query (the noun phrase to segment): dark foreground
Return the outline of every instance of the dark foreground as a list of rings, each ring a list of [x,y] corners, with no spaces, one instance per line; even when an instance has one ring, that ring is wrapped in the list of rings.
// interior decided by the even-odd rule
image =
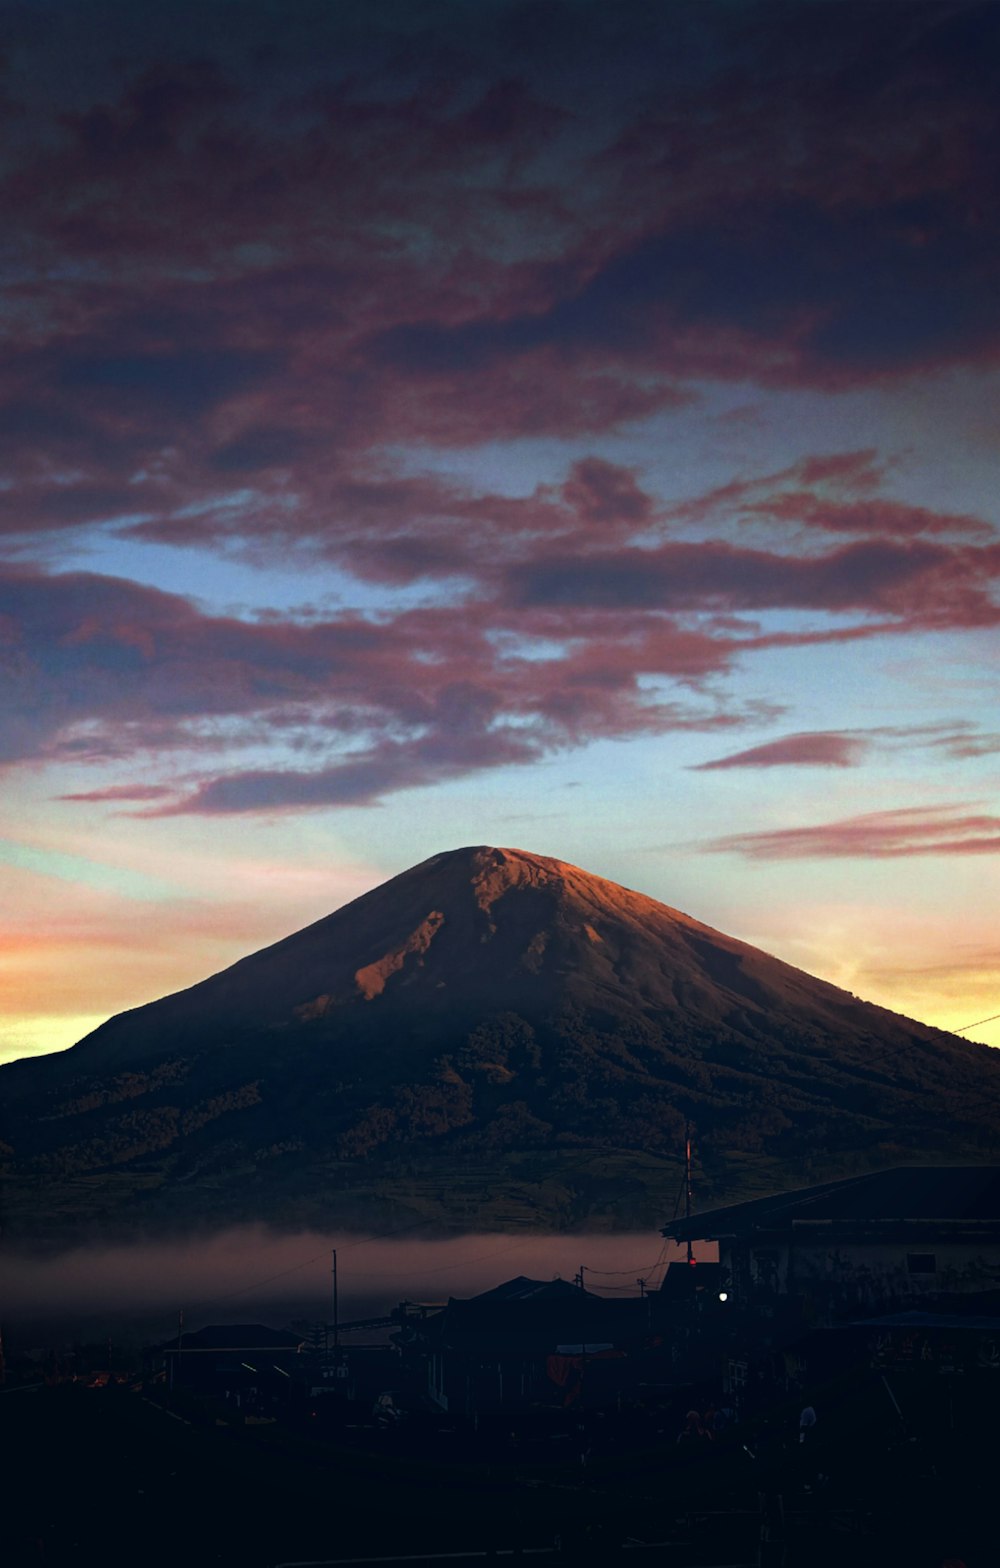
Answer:
[[[543,1562],[755,1565],[938,1568],[945,1562],[994,1568],[1000,1536],[992,1500],[996,1454],[989,1409],[983,1425],[892,1445],[873,1443],[862,1426],[836,1449],[802,1451],[766,1430],[733,1433],[708,1456],[687,1457],[671,1432],[612,1411],[543,1441],[523,1432],[461,1433],[433,1427],[390,1430],[326,1426],[322,1434],[288,1425],[223,1426],[190,1402],[171,1408],[127,1387],[64,1386],[10,1389],[0,1396],[0,1444],[5,1455],[3,1557],[7,1564],[99,1564],[106,1568],[155,1568],[217,1563],[269,1568],[279,1564],[405,1558],[418,1563],[444,1553],[452,1567],[503,1552]]]

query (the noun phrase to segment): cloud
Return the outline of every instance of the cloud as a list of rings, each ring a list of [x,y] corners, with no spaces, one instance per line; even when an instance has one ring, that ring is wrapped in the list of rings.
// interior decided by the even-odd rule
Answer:
[[[58,368],[58,387],[111,403],[119,400],[133,410],[137,403],[155,412],[179,410],[196,416],[220,401],[254,387],[261,378],[277,368],[281,359],[276,353],[216,349],[137,354],[124,354],[110,351],[68,355]]]
[[[44,574],[28,568],[0,573],[3,762],[129,763],[140,756],[171,759],[171,776],[196,780],[194,789],[155,779],[71,791],[77,802],[148,801],[154,813],[291,808],[373,803],[384,794],[499,766],[531,762],[595,738],[731,727],[765,714],[760,706],[743,708],[705,690],[705,680],[728,669],[739,647],[725,631],[699,630],[658,615],[639,627],[633,618],[575,615],[571,626],[552,613],[484,615],[483,606],[462,604],[368,616],[347,612],[325,618],[266,617],[256,621],[207,614],[181,597],[93,573]],[[270,759],[220,775],[221,760],[241,753]],[[643,683],[647,675],[680,687],[676,701]]]
[[[912,626],[972,626],[997,624],[1000,614],[991,589],[1000,568],[1000,545],[955,548],[923,541],[865,540],[818,555],[746,549],[715,539],[701,542],[671,542],[647,549],[629,547],[577,557],[549,550],[507,572],[508,590],[514,602],[527,607],[543,606],[678,611],[694,609],[739,612],[783,608],[896,617]]]
[[[176,792],[165,786],[155,785],[126,784],[87,791],[72,792],[60,795],[56,799],[73,802],[101,803],[114,802],[147,802],[170,797]]]
[[[808,455],[774,473],[736,478],[705,493],[666,508],[666,516],[687,522],[734,518],[744,522],[767,522],[829,532],[907,538],[922,535],[953,534],[973,539],[996,538],[996,527],[985,519],[965,513],[952,513],[903,502],[878,494],[894,465],[870,449]]]
[[[548,349],[557,351],[567,364],[606,361],[667,374],[756,380],[766,385],[806,385],[835,388],[973,359],[986,362],[1000,354],[1000,313],[981,251],[947,198],[928,199],[919,218],[905,208],[825,210],[818,200],[757,202],[649,234],[543,309],[449,324],[424,319],[398,324],[375,333],[367,348],[377,362],[422,377],[489,370],[495,363]]]
[[[296,467],[294,504],[281,505],[279,495],[260,488],[240,492],[231,505],[184,508],[124,525],[120,531],[129,537],[181,546],[200,544],[283,550],[290,546],[312,551],[369,580],[400,584],[423,578],[489,580],[500,562],[529,556],[545,541],[564,540],[580,551],[643,531],[656,514],[656,506],[631,469],[592,455],[574,462],[561,485],[539,485],[523,497],[475,492],[435,474],[357,473],[328,459],[312,469],[305,463]]]
[[[400,12],[356,26],[332,15],[274,19],[251,5],[217,37],[191,14],[172,18],[170,31],[137,35],[120,9],[115,60],[67,14],[44,37],[23,32],[24,63],[8,88],[23,133],[11,140],[3,185],[15,253],[1,415],[12,441],[71,450],[89,439],[110,455],[167,450],[180,432],[216,474],[282,466],[320,443],[367,453],[400,439],[464,445],[511,435],[601,433],[689,398],[691,377],[839,387],[996,358],[1000,311],[992,281],[996,234],[988,156],[995,104],[981,67],[997,40],[989,7],[970,7],[964,18],[914,5],[809,14],[809,30],[757,7],[671,17],[669,34],[649,7],[579,8],[539,30],[503,10],[480,22],[445,4],[416,22]],[[859,526],[843,511],[830,528]],[[53,70],[63,57],[88,69]]]
[[[0,580],[5,762],[169,760],[169,776],[130,798],[119,780],[74,796],[212,813],[372,802],[398,788],[541,759],[592,739],[738,725],[749,714],[718,691],[736,664],[766,649],[995,625],[1000,546],[990,520],[889,494],[896,465],[874,447],[809,453],[768,473],[741,470],[698,496],[661,496],[638,465],[610,461],[603,436],[705,396],[704,381],[839,389],[992,361],[1000,344],[990,161],[995,95],[982,65],[997,37],[987,8],[857,7],[834,18],[822,8],[680,8],[661,18],[649,6],[479,9],[444,3],[349,21],[339,9],[248,7],[220,33],[189,11],[138,29],[124,4],[104,38],[62,12],[44,39],[21,17],[5,107],[19,122],[2,178],[14,258],[0,372],[0,532],[18,559],[54,558],[62,537],[214,551],[262,566],[328,568],[380,590],[419,585],[423,610],[248,618],[203,613],[182,598],[96,574],[6,570]],[[565,470],[505,492],[444,477],[453,450],[545,436],[573,440]],[[858,739],[785,738],[713,766],[759,765],[826,747],[828,765],[857,759]]]
[[[423,609],[320,617],[208,615],[183,598],[93,573],[46,574],[30,567],[0,571],[5,762],[33,759],[105,762],[146,754],[192,761],[241,750],[254,758],[236,773],[201,774],[177,793],[147,797],[152,810],[263,810],[375,802],[386,794],[491,767],[529,763],[591,740],[728,724],[750,716],[705,686],[756,652],[786,646],[996,625],[1000,544],[936,539],[862,539],[818,552],[740,547],[720,538],[658,540],[666,511],[630,468],[593,455],[575,460],[563,480],[518,497],[471,493],[434,475],[354,477],[331,471],[327,528],[312,547],[376,582],[459,584]],[[260,499],[249,491],[203,513],[188,506],[163,522],[129,524],[132,534],[252,542]],[[714,766],[857,762],[867,741],[814,735],[793,737],[720,760]],[[796,475],[863,489],[878,481],[868,454],[802,459]],[[271,531],[270,550],[301,548],[311,537],[291,507]],[[769,614],[790,611],[819,618],[792,631],[767,625]],[[959,729],[951,736],[953,753],[987,743]]]
[[[385,795],[470,775],[485,768],[538,761],[546,752],[543,741],[519,735],[516,731],[495,731],[468,723],[451,731],[434,728],[427,736],[405,743],[387,741],[360,756],[320,770],[271,769],[243,771],[202,783],[193,794],[144,814],[158,816],[189,814],[229,814],[377,804]]]
[[[724,769],[752,767],[799,766],[849,767],[859,765],[865,754],[868,745],[862,737],[838,732],[804,732],[789,735],[767,743],[698,765],[693,771],[708,771]]]
[[[10,82],[27,134],[13,140],[3,188],[25,264],[15,277],[0,382],[0,444],[10,465],[10,488],[0,493],[0,529],[20,541],[115,522],[148,541],[277,552],[292,544],[387,582],[459,574],[512,523],[497,497],[459,495],[393,467],[402,444],[455,448],[514,438],[601,436],[696,399],[694,378],[838,387],[991,358],[1000,342],[1000,312],[991,278],[996,241],[985,159],[995,106],[979,67],[996,27],[980,12],[964,21],[903,4],[892,16],[811,14],[809,36],[788,16],[778,25],[761,7],[659,21],[645,5],[528,25],[518,7],[475,23],[445,4],[417,20],[283,19],[279,37],[266,10],[251,6],[218,38],[186,14],[165,33],[136,35],[121,11],[114,63],[66,17],[43,46],[25,33],[27,58],[100,58],[102,68],[63,74],[23,69]],[[619,487],[616,526],[713,516],[824,535],[985,540],[989,522],[880,495],[885,462],[870,451],[811,457],[777,475],[739,479],[677,507],[628,512]],[[577,513],[578,531],[598,524],[597,469],[583,469],[544,504]]]
[[[972,759],[1000,754],[1000,732],[972,732],[969,727],[961,727],[952,734],[947,734],[936,739],[933,743],[947,751],[949,755],[957,759]]]
[[[981,731],[968,721],[954,719],[915,725],[871,727],[846,731],[799,732],[695,766],[691,771],[708,771],[747,767],[814,766],[856,767],[871,756],[902,751],[925,750],[943,753],[952,760],[965,761],[993,755],[1000,750],[1000,735]]]
[[[847,502],[831,500],[807,491],[785,491],[742,505],[743,515],[773,522],[791,522],[830,533],[862,534],[903,539],[927,535],[956,534],[971,538],[989,539],[995,537],[996,531],[989,522],[969,514],[944,512],[921,506],[906,504],[886,498],[869,498]]]
[[[1000,853],[1000,817],[987,813],[969,811],[959,805],[902,808],[868,813],[816,825],[731,835],[712,841],[708,848],[721,853],[737,853],[754,860],[774,860],[828,858],[901,858],[910,856],[973,855]]]

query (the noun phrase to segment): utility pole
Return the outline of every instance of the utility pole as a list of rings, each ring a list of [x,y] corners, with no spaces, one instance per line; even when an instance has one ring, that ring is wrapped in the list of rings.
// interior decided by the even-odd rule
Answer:
[[[686,1220],[690,1223],[691,1215],[692,1193],[692,1146],[690,1121],[686,1121],[685,1128],[685,1212]],[[692,1241],[688,1233],[687,1242],[687,1254],[686,1261],[689,1266],[694,1266],[695,1262]]]
[[[182,1349],[182,1342],[184,1318],[183,1306],[178,1309],[178,1339],[177,1343],[178,1347],[170,1385],[171,1392],[175,1384],[180,1385],[180,1356]]]
[[[574,1283],[578,1285],[582,1292],[585,1288],[584,1277],[586,1266],[581,1264],[579,1271],[574,1277]]]

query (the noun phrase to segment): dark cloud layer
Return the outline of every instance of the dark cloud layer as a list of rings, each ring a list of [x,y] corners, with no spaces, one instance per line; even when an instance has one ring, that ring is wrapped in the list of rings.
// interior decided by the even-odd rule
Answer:
[[[0,370],[0,532],[12,561],[2,578],[3,762],[161,758],[166,779],[73,792],[76,799],[211,813],[358,804],[481,769],[536,762],[586,740],[735,725],[745,716],[720,687],[737,662],[770,647],[996,626],[1000,548],[992,519],[918,504],[895,493],[892,462],[877,450],[818,451],[776,472],[747,472],[683,502],[658,496],[643,473],[602,456],[600,439],[656,412],[695,406],[707,381],[840,392],[991,365],[998,359],[996,7],[978,4],[672,6],[516,3],[353,6],[174,4],[152,10],[109,3],[14,14],[0,100],[8,134],[0,179],[10,262]],[[240,620],[108,575],[44,571],[37,562],[91,534],[320,570],[392,589],[420,585],[425,609]],[[514,495],[443,477],[454,450],[538,435],[578,441],[561,477]],[[721,759],[714,767],[860,760],[857,740],[797,735]]]
[[[596,551],[583,558],[551,552],[510,571],[510,588],[515,602],[530,607],[553,605],[586,608],[757,611],[788,609],[895,616],[914,626],[996,626],[1000,613],[991,589],[1000,566],[1000,545],[954,549],[935,544],[873,539],[813,556],[740,548],[718,539],[697,543],[666,543],[652,550],[626,546],[614,552]]]
[[[686,6],[554,7],[544,30],[516,4],[365,10],[289,4],[278,23],[270,7],[166,6],[171,28],[130,26],[125,6],[105,6],[114,51],[61,15],[43,43],[22,17],[18,43],[36,72],[10,71],[6,93],[16,134],[3,182],[23,272],[14,276],[14,346],[44,373],[33,399],[7,416],[54,438],[113,409],[134,428],[145,412],[179,422],[257,392],[334,434],[359,406],[364,427],[466,441],[487,431],[604,429],[682,394],[677,383],[694,374],[808,385],[846,385],[994,358],[1000,345],[1000,310],[994,285],[997,96],[982,63],[997,44],[994,6],[931,4]],[[248,406],[220,447],[232,453],[263,411]]]
[[[369,346],[375,359],[421,377],[467,369],[486,372],[496,363],[555,348],[569,363],[595,356],[682,375],[750,376],[774,384],[837,386],[968,360],[994,358],[1000,347],[1000,308],[979,235],[968,235],[950,200],[928,201],[922,211],[883,209],[874,228],[870,208],[826,213],[816,200],[726,210],[723,216],[653,234],[614,258],[575,292],[562,296],[546,310],[448,325],[419,321],[384,330]]]
[[[997,99],[983,62],[996,44],[995,7],[931,3],[893,5],[616,6],[435,5],[416,12],[289,4],[278,23],[270,6],[167,5],[162,22],[136,27],[125,5],[105,5],[106,31],[57,12],[44,41],[22,16],[12,41],[35,71],[10,68],[6,92],[14,135],[3,180],[15,257],[13,343],[24,401],[7,405],[8,426],[58,443],[114,418],[137,438],[146,417],[176,426],[234,402],[215,463],[258,463],[248,436],[280,408],[338,443],[378,444],[387,430],[460,443],[499,433],[599,431],[681,397],[690,375],[840,386],[993,358],[1000,344],[1000,311],[994,284]],[[274,461],[294,451],[274,437]]]

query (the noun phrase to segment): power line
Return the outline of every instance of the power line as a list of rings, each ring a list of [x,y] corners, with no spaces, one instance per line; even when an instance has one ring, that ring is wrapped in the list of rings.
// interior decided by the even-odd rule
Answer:
[[[987,1023],[1000,1019],[1000,1013],[999,1013],[963,1026],[954,1027],[950,1032],[957,1033],[965,1032],[970,1029],[979,1027]]]
[[[605,1278],[616,1278],[634,1273],[637,1268],[640,1273],[656,1268],[662,1259],[658,1258],[652,1264],[636,1266],[615,1271],[603,1271],[587,1266],[587,1274]]]
[[[588,1287],[593,1293],[600,1292],[626,1293],[633,1297],[637,1296],[633,1286],[629,1285],[600,1285],[595,1287]]]

